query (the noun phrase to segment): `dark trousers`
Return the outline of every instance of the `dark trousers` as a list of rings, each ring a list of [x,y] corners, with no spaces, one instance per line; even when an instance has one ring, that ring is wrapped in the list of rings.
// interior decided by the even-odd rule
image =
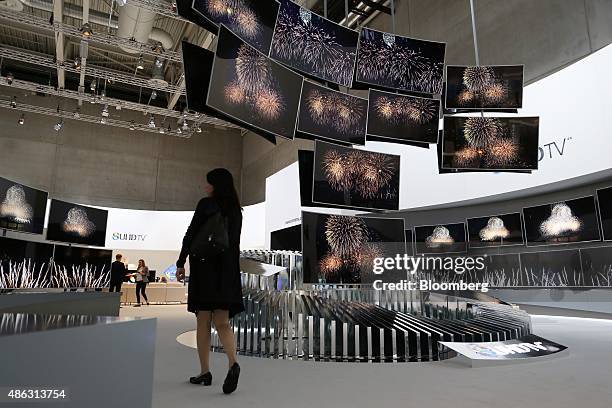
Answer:
[[[110,285],[109,292],[121,292],[122,281],[120,280],[111,280]]]
[[[147,283],[146,282],[138,281],[140,282],[136,282],[136,291],[137,303],[140,304],[140,295],[142,292],[142,295],[147,303],[148,303],[148,299],[146,294],[145,291]]]

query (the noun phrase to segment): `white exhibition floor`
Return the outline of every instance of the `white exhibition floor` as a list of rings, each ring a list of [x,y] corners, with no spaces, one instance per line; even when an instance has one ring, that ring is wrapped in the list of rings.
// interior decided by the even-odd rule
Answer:
[[[120,316],[136,316],[157,317],[157,336],[153,404],[154,408],[228,407],[305,408],[331,407],[336,408],[420,407],[435,408],[506,408],[610,408],[612,404],[612,320],[550,316],[533,316],[533,333],[567,346],[570,352],[560,357],[521,364],[474,368],[459,364],[452,360],[430,363],[339,363],[274,360],[251,357],[238,357],[242,370],[239,387],[233,395],[223,395],[221,386],[227,370],[225,354],[212,353],[213,386],[209,387],[190,385],[187,378],[198,373],[199,367],[195,350],[177,342],[176,336],[195,329],[195,317],[186,311],[186,305],[137,307],[123,306]]]

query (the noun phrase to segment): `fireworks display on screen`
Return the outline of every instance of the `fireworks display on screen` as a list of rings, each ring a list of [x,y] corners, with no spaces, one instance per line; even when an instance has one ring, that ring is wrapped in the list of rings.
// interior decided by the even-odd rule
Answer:
[[[441,94],[445,53],[445,44],[441,43],[418,40],[364,28],[361,32],[357,61],[356,81],[395,89],[399,89],[429,94]]]
[[[67,216],[65,220],[62,224],[63,231],[69,234],[73,234],[82,237],[89,237],[95,232],[96,228],[94,223],[89,220],[87,213],[84,209],[77,207],[72,207],[68,212]]]
[[[551,215],[546,220],[541,223],[539,228],[543,237],[552,238],[567,235],[572,235],[578,233],[582,230],[583,224],[581,220],[573,214],[571,209],[566,203],[559,203],[552,206]]]
[[[510,213],[508,214],[497,215],[486,217],[481,217],[471,218],[467,220],[469,243],[470,247],[491,247],[520,245],[524,244],[521,213]]]
[[[106,231],[108,215],[108,211],[96,208],[71,203],[53,199],[51,205],[47,235],[48,240],[96,246],[104,246],[106,238]]]
[[[368,102],[364,99],[340,92],[334,91],[304,80],[300,106],[298,130],[310,134],[342,142],[348,142],[352,144],[365,144],[366,119]]]
[[[522,169],[526,170],[537,169],[538,155],[538,118],[464,117],[444,117],[443,168],[504,170],[502,169]]]
[[[502,219],[498,217],[491,217],[488,221],[486,227],[479,231],[479,236],[482,241],[491,241],[506,238],[510,235],[510,231],[506,228]]]
[[[11,180],[0,177],[0,229],[4,229],[30,233],[35,233],[39,234],[43,232],[45,215],[47,206],[48,193],[18,183]]]
[[[224,24],[235,33],[242,37],[245,41],[265,54],[269,52],[273,29],[278,11],[279,4],[274,0],[195,0],[193,3],[193,10],[201,15],[215,25]]]
[[[511,66],[447,66],[447,85],[446,108],[482,109],[493,108],[520,108],[522,104],[523,72],[523,65],[515,65]]]
[[[283,0],[280,7],[270,50],[270,57],[296,69],[328,81],[349,87],[352,83],[358,37],[358,33],[315,14],[288,0]]]
[[[417,254],[438,253],[450,253],[465,252],[467,248],[465,230],[465,223],[454,223],[452,224],[446,224],[426,226],[417,226],[414,228],[415,248]]]
[[[27,224],[32,223],[33,213],[32,206],[27,201],[25,192],[23,187],[19,185],[13,185],[7,190],[4,198],[0,204],[0,217],[5,218],[13,222]]]
[[[399,176],[399,156],[348,148],[317,141],[315,159],[315,180],[313,192],[313,201],[329,204],[335,204],[365,208],[391,208],[398,206]]]

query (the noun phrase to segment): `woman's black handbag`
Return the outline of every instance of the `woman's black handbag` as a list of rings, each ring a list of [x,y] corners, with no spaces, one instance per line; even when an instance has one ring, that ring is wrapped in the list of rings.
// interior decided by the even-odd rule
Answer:
[[[228,227],[227,218],[220,213],[222,212],[216,212],[209,217],[199,230],[192,242],[190,249],[190,253],[193,257],[204,259],[217,257],[227,250],[229,246]]]

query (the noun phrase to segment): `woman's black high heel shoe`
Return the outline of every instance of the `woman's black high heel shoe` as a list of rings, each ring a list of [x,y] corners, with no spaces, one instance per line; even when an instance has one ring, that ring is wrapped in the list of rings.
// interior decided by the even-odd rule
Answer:
[[[192,377],[191,376],[189,380],[191,384],[195,384],[207,386],[210,386],[212,382],[212,374],[209,372],[206,373],[198,376]]]
[[[235,391],[237,387],[240,373],[240,366],[235,362],[229,370],[224,382],[223,387],[223,391],[225,394],[229,394]]]

